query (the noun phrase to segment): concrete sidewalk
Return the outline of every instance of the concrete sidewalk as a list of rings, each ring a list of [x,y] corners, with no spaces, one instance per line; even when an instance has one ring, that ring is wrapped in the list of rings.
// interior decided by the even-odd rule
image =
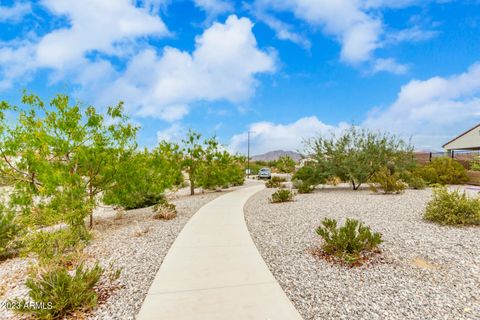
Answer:
[[[202,207],[190,220],[179,235],[166,256],[150,288],[146,298],[137,317],[138,320],[168,320],[197,319],[207,320],[256,319],[270,320],[287,319],[302,319],[267,267],[255,246],[246,227],[243,212],[243,206],[250,196],[264,188],[262,185],[238,190],[220,197]]]

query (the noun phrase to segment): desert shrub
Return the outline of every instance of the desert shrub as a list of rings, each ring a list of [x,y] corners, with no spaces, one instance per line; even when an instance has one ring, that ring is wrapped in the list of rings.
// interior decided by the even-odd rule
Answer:
[[[314,186],[300,180],[295,180],[294,182],[294,186],[298,191],[298,192],[302,194],[311,193],[313,192],[315,188]]]
[[[67,228],[54,231],[38,231],[29,235],[24,239],[25,245],[23,249],[24,253],[34,253],[39,258],[40,262],[50,262],[55,259],[60,259],[73,253],[85,246],[90,238],[90,234],[85,230],[79,230]]]
[[[373,179],[374,183],[370,184],[370,189],[374,192],[378,192],[381,190],[386,194],[397,193],[397,194],[402,192],[407,188],[407,184],[401,180],[400,181],[399,175],[390,168],[383,168],[377,173],[375,175]]]
[[[294,193],[291,191],[287,189],[280,189],[273,193],[271,197],[271,202],[273,203],[277,203],[293,201],[294,199]]]
[[[425,189],[426,187],[426,183],[424,179],[418,176],[414,175],[412,176],[411,176],[408,182],[408,184],[409,188],[418,190]]]
[[[0,207],[0,260],[7,258],[15,252],[19,245],[17,237],[18,237],[20,232],[20,228],[15,222],[15,216],[13,212],[8,212],[4,211]]]
[[[326,253],[337,257],[348,263],[353,263],[362,257],[362,252],[375,250],[382,241],[382,237],[380,233],[373,233],[368,226],[365,226],[357,220],[353,219],[347,219],[343,227],[337,227],[337,220],[325,218],[316,231],[323,239],[322,249]]]
[[[314,187],[327,181],[328,175],[322,169],[315,166],[304,166],[297,171],[292,178],[293,182],[294,181],[298,180],[304,183]]]
[[[434,189],[433,199],[427,204],[424,219],[446,225],[480,225],[480,197],[470,198],[464,193],[460,193],[458,190],[450,192],[444,187]]]
[[[282,184],[282,182],[285,182],[286,180],[286,179],[281,177],[275,176],[274,176],[264,184],[268,188],[280,188]]]
[[[421,176],[428,184],[432,184],[436,183],[444,185],[449,184],[462,184],[468,181],[467,171],[460,163],[455,160],[448,157],[437,157],[439,158],[434,158],[431,162],[419,170]]]
[[[336,186],[342,182],[340,178],[335,176],[334,176],[327,178],[326,184],[334,186]]]
[[[170,203],[165,199],[164,199],[158,203],[153,207],[154,215],[154,219],[158,219],[169,220],[173,219],[177,216],[177,212],[176,207],[174,204]]]
[[[18,312],[30,314],[38,319],[61,319],[74,311],[87,311],[96,306],[98,296],[94,289],[103,273],[103,269],[97,264],[90,268],[86,268],[82,262],[74,270],[70,271],[68,267],[56,265],[46,270],[40,271],[38,275],[29,277],[26,281],[26,285],[29,290],[29,300],[24,299],[15,301],[19,306]]]
[[[475,156],[470,163],[470,170],[475,171],[480,171],[480,156]]]

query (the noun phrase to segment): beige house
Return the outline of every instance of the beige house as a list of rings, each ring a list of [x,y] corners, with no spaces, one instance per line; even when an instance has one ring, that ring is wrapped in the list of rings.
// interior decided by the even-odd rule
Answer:
[[[446,151],[451,153],[457,150],[480,150],[480,123],[478,125],[461,134],[448,142],[442,146]]]

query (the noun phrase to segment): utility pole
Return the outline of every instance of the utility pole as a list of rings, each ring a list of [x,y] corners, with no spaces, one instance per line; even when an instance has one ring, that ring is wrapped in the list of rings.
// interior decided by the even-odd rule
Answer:
[[[248,131],[247,150],[247,178],[249,178],[250,174],[250,134],[255,132],[251,131]]]

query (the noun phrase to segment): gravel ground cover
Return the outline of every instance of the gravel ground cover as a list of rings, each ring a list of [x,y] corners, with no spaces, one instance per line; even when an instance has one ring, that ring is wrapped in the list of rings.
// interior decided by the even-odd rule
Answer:
[[[480,319],[480,227],[446,227],[423,221],[422,217],[425,206],[432,194],[431,190],[408,190],[402,195],[373,194],[368,190],[353,191],[344,186],[316,190],[314,194],[297,195],[295,203],[270,204],[268,199],[274,190],[263,190],[252,197],[245,206],[246,220],[253,239],[270,269],[296,307],[305,319]],[[334,265],[312,255],[308,251],[321,245],[321,239],[314,231],[325,217],[340,219],[342,224],[347,217],[361,220],[383,234],[382,259],[376,263],[356,268]]]
[[[115,211],[109,207],[97,210],[95,214],[94,239],[84,252],[89,257],[98,259],[101,265],[108,269],[112,262],[115,269],[121,269],[120,278],[113,283],[112,291],[107,300],[102,302],[93,312],[81,317],[88,319],[134,319],[163,260],[178,234],[193,214],[205,204],[237,188],[231,188],[221,192],[211,192],[201,193],[194,196],[189,196],[187,190],[183,189],[169,196],[177,207],[178,215],[175,219],[166,221],[153,219],[151,208],[129,210],[121,218],[116,216]],[[23,258],[15,258],[0,263],[0,300],[20,296],[27,294],[27,290],[23,283],[26,277],[30,260]],[[19,315],[0,309],[0,319],[20,319]]]

